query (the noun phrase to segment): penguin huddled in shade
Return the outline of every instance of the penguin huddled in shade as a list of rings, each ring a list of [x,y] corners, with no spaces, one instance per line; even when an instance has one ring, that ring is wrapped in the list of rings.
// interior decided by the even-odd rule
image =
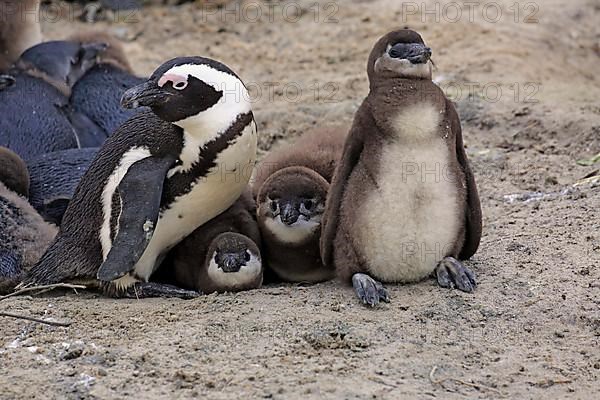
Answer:
[[[190,297],[198,293],[163,284],[148,281],[169,250],[199,227],[227,209],[238,199],[247,185],[254,165],[257,147],[257,133],[248,93],[242,81],[224,64],[203,57],[179,57],[161,65],[146,82],[126,91],[121,102],[126,107],[148,106],[151,110],[134,116],[109,137],[82,178],[65,213],[58,236],[28,276],[26,282],[45,283],[68,281],[84,281],[99,283],[107,295],[131,297],[169,296]]]
[[[7,149],[0,146],[0,294],[9,293],[19,283],[29,269],[37,262],[56,234],[57,229],[53,226],[46,223],[27,201],[27,197],[29,189],[29,177],[26,164],[19,156]]]
[[[42,37],[38,14],[40,4],[40,0],[0,0],[0,72],[7,72],[23,52],[29,48],[41,43]]]
[[[319,282],[334,278],[334,269],[323,265],[320,258],[319,242],[321,230],[321,220],[325,207],[326,198],[335,167],[341,156],[345,138],[348,129],[340,127],[315,129],[303,135],[294,143],[273,151],[257,166],[253,188],[258,210],[258,222],[263,239],[263,251],[267,266],[281,280],[292,282]]]
[[[45,220],[58,226],[62,223],[62,218],[79,182],[91,163],[99,149],[95,148],[83,148],[79,149],[72,149],[44,154],[28,162],[30,179],[29,202]]]
[[[472,292],[476,285],[474,274],[458,260],[469,259],[477,251],[482,231],[481,210],[476,185],[463,146],[460,120],[452,104],[432,81],[431,52],[418,33],[406,28],[387,34],[377,42],[368,60],[369,93],[357,112],[331,185],[324,216],[321,243],[323,260],[326,264],[335,266],[337,274],[345,282],[351,281],[358,296],[364,303],[372,306],[381,301],[389,301],[388,294],[381,282],[416,282],[435,272],[441,287],[455,287],[466,292]]]
[[[254,289],[261,287],[263,276],[263,269],[261,253],[261,238],[256,219],[256,206],[251,193],[248,189],[228,210],[201,226],[172,249],[152,280],[166,283],[207,294],[214,292],[230,292]]]
[[[95,65],[98,54],[105,50],[106,45],[102,43],[87,44],[81,45],[73,42],[53,41],[37,45],[24,52],[9,73],[15,81],[0,91],[0,145],[11,149],[27,161],[41,154],[84,146],[82,142],[89,135],[93,135],[94,127],[78,132],[71,123],[72,118],[80,118],[68,108],[68,100],[74,83]]]
[[[108,48],[99,55],[96,65],[89,69],[77,82],[73,87],[70,99],[71,108],[80,115],[85,115],[97,126],[102,130],[103,134],[100,142],[94,144],[99,147],[104,140],[114,132],[120,125],[133,116],[145,110],[143,108],[134,110],[121,107],[120,100],[126,90],[142,83],[147,79],[138,77],[133,74],[122,45],[117,39],[106,33],[90,31],[73,35],[68,39],[83,45],[88,45],[99,42],[108,44]]]

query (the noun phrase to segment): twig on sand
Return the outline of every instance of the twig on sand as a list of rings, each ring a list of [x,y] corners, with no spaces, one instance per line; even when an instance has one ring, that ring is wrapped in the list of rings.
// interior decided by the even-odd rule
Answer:
[[[437,364],[431,370],[429,374],[429,379],[431,383],[435,385],[439,385],[444,388],[443,383],[447,381],[452,381],[460,384],[478,389],[484,389],[495,393],[503,397],[506,395],[499,390],[485,385],[468,382],[466,382],[460,379],[451,377],[443,378],[437,380],[433,377],[438,368]]]
[[[29,316],[11,313],[0,311],[0,316],[27,320],[48,325],[62,327],[69,327],[71,324],[71,322],[61,322],[45,320]]]
[[[88,287],[81,285],[70,284],[64,283],[60,283],[56,284],[26,287],[4,296],[0,296],[0,301],[15,296],[25,293],[41,290],[38,294],[46,292],[52,290],[60,288],[73,289],[85,289]]]

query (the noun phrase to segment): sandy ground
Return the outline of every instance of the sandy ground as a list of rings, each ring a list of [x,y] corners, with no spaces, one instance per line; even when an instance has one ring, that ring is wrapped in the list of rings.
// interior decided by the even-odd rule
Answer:
[[[167,300],[117,301],[89,293],[59,293],[36,298],[22,297],[2,301],[2,309],[74,322],[68,329],[4,318],[0,320],[0,399],[150,398],[295,398],[592,399],[600,395],[600,185],[572,185],[600,166],[579,166],[576,162],[600,152],[600,84],[598,76],[600,56],[600,8],[595,0],[520,2],[516,14],[513,0],[479,3],[458,13],[444,3],[426,1],[427,16],[422,2],[348,0],[314,6],[312,0],[270,6],[254,2],[214,13],[191,3],[180,7],[150,7],[118,21],[95,24],[128,40],[126,46],[133,65],[140,74],[148,74],[163,61],[177,55],[205,55],[222,60],[236,70],[253,89],[263,152],[280,140],[290,140],[311,126],[348,121],[367,91],[365,64],[369,50],[379,35],[404,24],[419,30],[434,52],[437,80],[458,102],[467,150],[477,178],[484,212],[484,234],[478,254],[468,263],[478,275],[479,287],[473,295],[440,289],[432,280],[405,286],[388,286],[393,302],[370,310],[359,304],[350,289],[333,282],[311,286],[280,285],[238,294],[210,295],[191,301]],[[87,26],[66,17],[44,23],[44,33],[52,39]],[[256,7],[263,13],[257,22]]]

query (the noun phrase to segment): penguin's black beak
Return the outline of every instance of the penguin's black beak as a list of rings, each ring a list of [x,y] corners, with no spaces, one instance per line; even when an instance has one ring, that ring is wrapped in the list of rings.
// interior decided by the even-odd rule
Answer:
[[[0,90],[7,88],[15,84],[16,81],[15,78],[9,75],[0,75]]]
[[[240,261],[240,256],[236,253],[227,253],[223,254],[220,265],[221,269],[226,273],[233,273],[238,272],[241,268],[242,264]]]
[[[121,99],[121,106],[128,109],[133,109],[145,106],[152,107],[165,102],[170,95],[170,94],[158,86],[156,82],[150,80],[146,82],[129,89],[123,95]]]
[[[391,47],[389,51],[389,56],[396,59],[405,59],[411,62],[411,64],[423,64],[427,62],[431,57],[432,53],[431,49],[423,44],[417,43],[399,43]]]
[[[300,214],[299,210],[291,203],[287,203],[282,206],[280,216],[281,221],[286,225],[290,226],[297,222],[299,218]]]

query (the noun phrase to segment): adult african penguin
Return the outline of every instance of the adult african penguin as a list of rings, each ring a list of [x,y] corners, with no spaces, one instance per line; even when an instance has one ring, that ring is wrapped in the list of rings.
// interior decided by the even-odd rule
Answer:
[[[358,296],[364,303],[373,306],[380,301],[389,301],[387,292],[380,282],[412,282],[420,280],[435,272],[441,287],[454,287],[467,292],[473,291],[476,285],[474,274],[458,260],[470,258],[477,250],[482,232],[481,209],[475,181],[464,150],[459,117],[452,104],[432,81],[430,49],[426,47],[420,35],[412,30],[404,29],[385,34],[374,47],[368,60],[369,93],[357,112],[331,186],[324,215],[321,242],[323,262],[334,266],[342,281],[352,282]]]
[[[39,14],[40,0],[0,0],[0,72],[6,72],[14,63],[25,50],[38,44],[42,41],[42,37]]]
[[[274,150],[270,153],[257,165],[253,187],[256,199],[258,214],[258,222],[263,238],[264,256],[268,270],[274,272],[280,280],[292,282],[318,282],[334,278],[334,269],[323,265],[321,261],[319,242],[321,231],[321,221],[330,184],[336,164],[341,156],[348,127],[320,127],[305,133],[295,142]]]
[[[160,296],[188,297],[196,293],[148,281],[167,251],[196,229],[231,206],[241,194],[248,183],[256,159],[257,133],[248,93],[242,81],[226,66],[216,61],[200,57],[179,57],[161,65],[146,82],[125,92],[121,103],[127,107],[148,106],[151,110],[135,116],[126,122],[106,141],[79,184],[63,218],[59,235],[37,265],[32,270],[27,282],[46,283],[78,280],[99,282],[108,295],[137,297]]]
[[[261,238],[256,219],[256,206],[250,190],[246,190],[234,204],[225,211],[198,228],[172,249],[152,279],[153,281],[169,283],[179,287],[194,290],[207,294],[214,292],[230,292],[260,288],[263,277],[263,264],[261,254]]]
[[[71,119],[79,117],[69,109],[68,101],[72,85],[90,68],[95,64],[97,55],[106,49],[106,44],[98,43],[81,45],[73,42],[53,41],[34,46],[23,53],[13,68],[8,71],[14,81],[0,90],[0,146],[8,147],[27,161],[41,154],[49,152],[85,146],[81,139],[93,134],[94,127],[78,132],[71,123]]]
[[[144,108],[134,110],[121,107],[120,102],[122,95],[128,89],[142,83],[147,79],[138,77],[133,74],[121,43],[111,35],[101,32],[90,31],[77,33],[71,36],[69,40],[83,44],[88,44],[100,42],[108,44],[108,48],[99,55],[96,65],[90,69],[77,82],[73,87],[70,99],[70,104],[73,109],[80,114],[86,115],[89,119],[103,130],[104,136],[98,146],[123,123],[134,115],[140,113]]]
[[[56,234],[57,230],[53,225],[46,223],[27,201],[29,190],[29,177],[26,164],[20,157],[8,149],[0,147],[0,294],[9,293],[22,280],[28,270],[37,262]]]

